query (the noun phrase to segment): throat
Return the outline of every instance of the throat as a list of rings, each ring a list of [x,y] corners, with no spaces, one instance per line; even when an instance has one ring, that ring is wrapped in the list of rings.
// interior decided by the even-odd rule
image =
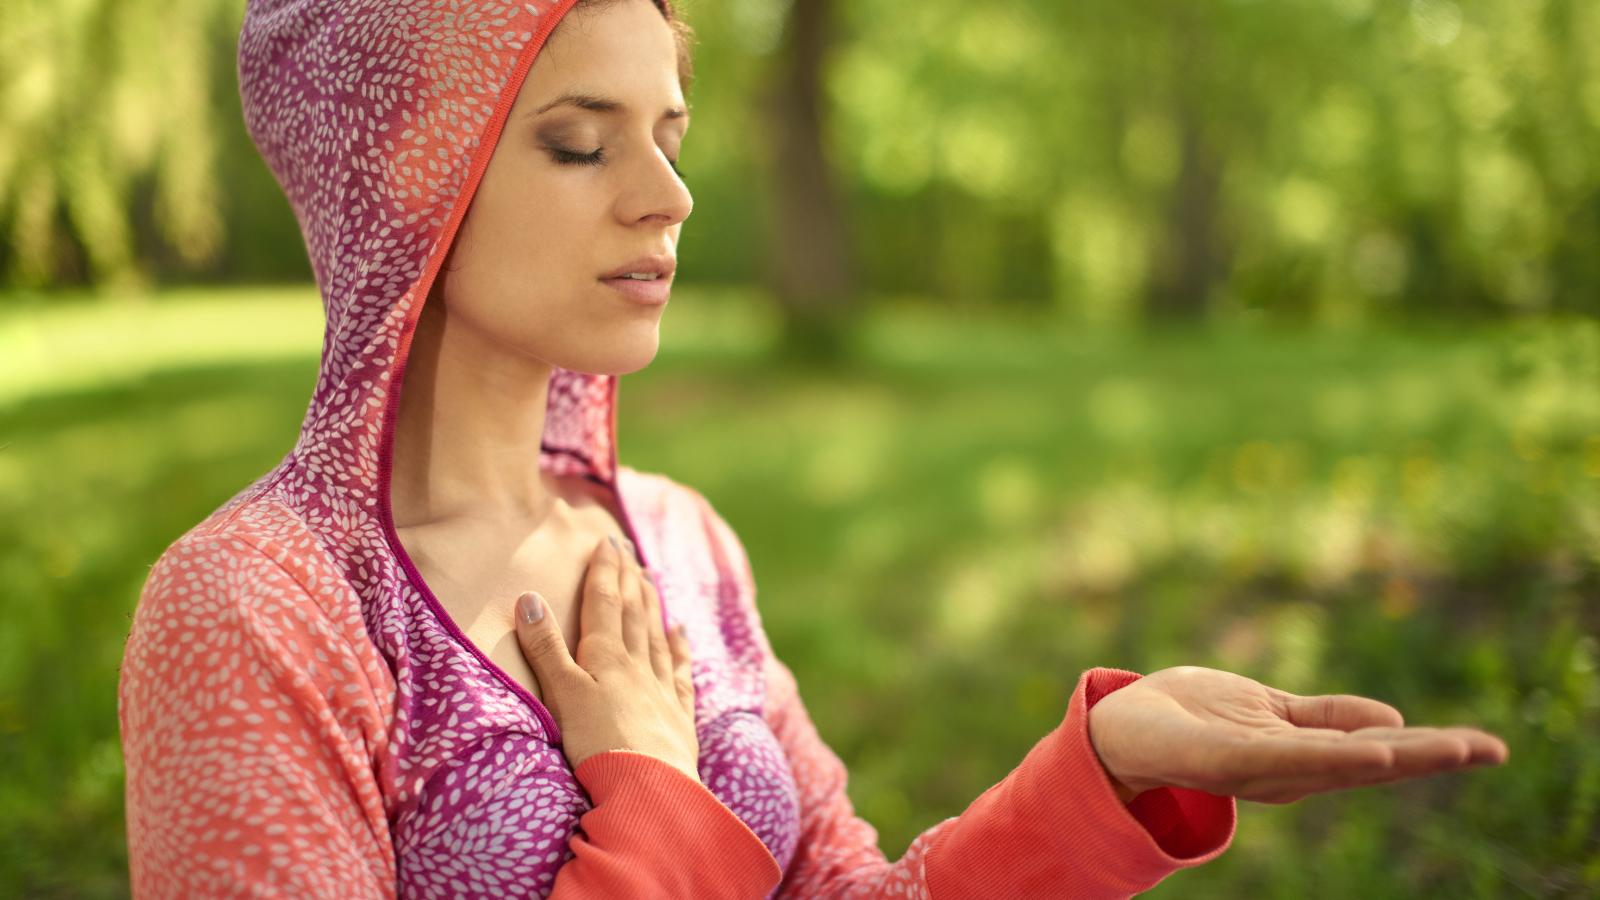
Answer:
[[[393,515],[397,525],[421,524],[460,517],[540,520],[548,514],[553,495],[538,467],[552,366],[511,353],[458,318],[447,314],[441,297],[430,297],[420,316],[404,372],[394,436],[390,492]]]

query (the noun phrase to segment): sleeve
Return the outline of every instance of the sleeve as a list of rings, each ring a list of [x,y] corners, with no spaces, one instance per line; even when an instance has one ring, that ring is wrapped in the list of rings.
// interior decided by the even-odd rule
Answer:
[[[127,776],[126,796],[132,894],[140,899],[221,897],[388,898],[395,896],[393,848],[374,771],[386,740],[386,712],[393,700],[375,649],[349,638],[365,634],[356,604],[352,618],[328,615],[340,605],[324,606],[281,561],[242,539],[189,537],[173,547],[156,566],[141,598],[121,671],[119,706]],[[318,593],[338,599],[334,585],[321,585]]]
[[[251,538],[183,539],[158,562],[142,595],[122,667],[120,712],[127,777],[128,834],[132,891],[139,900],[238,897],[325,900],[386,900],[398,895],[396,855],[377,774],[382,769],[394,692],[392,678],[369,638],[349,586],[309,554],[286,554],[277,543]],[[761,840],[703,786],[659,759],[618,750],[591,758],[576,773],[593,803],[570,842],[573,857],[557,873],[552,900],[629,897],[692,897],[709,900],[767,897],[782,874]]]
[[[845,791],[846,768],[821,740],[800,701],[791,673],[774,659],[769,670],[769,723],[790,759],[801,794],[801,842],[778,895],[783,900],[857,900],[896,897],[948,900],[987,898],[1124,898],[1148,889],[1174,871],[1203,863],[1220,854],[1231,840],[1235,821],[1233,800],[1182,789],[1150,790],[1125,807],[1117,798],[1088,740],[1088,709],[1102,697],[1140,677],[1130,673],[1095,668],[1081,677],[1061,726],[1044,738],[1009,776],[974,802],[962,815],[939,824],[915,839],[902,859],[891,865],[877,847],[876,831],[854,814]]]
[[[783,872],[760,839],[704,786],[660,759],[630,751],[611,751],[589,758],[575,772],[594,802],[569,844],[574,857],[561,868],[550,900],[613,900],[624,897],[692,897],[698,900],[736,900],[767,897],[778,884]]]

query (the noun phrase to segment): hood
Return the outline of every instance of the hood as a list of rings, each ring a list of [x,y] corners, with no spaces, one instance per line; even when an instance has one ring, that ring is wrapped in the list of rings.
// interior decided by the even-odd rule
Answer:
[[[483,174],[518,90],[544,42],[576,0],[533,0],[521,4],[463,0],[251,0],[239,42],[239,74],[246,126],[287,196],[299,223],[323,301],[327,322],[318,381],[298,442],[287,463],[322,481],[336,512],[347,516],[378,515],[393,536],[389,502],[390,451],[405,363],[420,311]],[[552,379],[540,464],[561,474],[583,475],[611,484],[615,475],[615,377],[582,375],[557,369]]]
[[[297,445],[280,466],[224,508],[219,518],[243,523],[235,533],[279,565],[292,566],[338,628],[350,627],[357,613],[388,670],[383,678],[368,672],[384,704],[381,733],[348,739],[353,754],[368,753],[392,839],[399,896],[475,895],[450,873],[481,872],[500,897],[546,893],[563,855],[506,855],[505,847],[568,839],[590,803],[560,752],[560,730],[546,708],[463,635],[418,574],[395,534],[389,496],[392,444],[406,359],[420,311],[489,161],[514,98],[542,45],[576,0],[538,0],[517,4],[463,0],[249,0],[240,43],[240,75],[247,125],[298,216],[326,309],[327,325],[318,383]],[[799,793],[782,747],[765,722],[767,647],[756,610],[748,567],[735,537],[699,496],[662,478],[616,470],[614,431],[616,379],[556,371],[552,376],[539,465],[562,474],[586,476],[611,486],[643,556],[652,560],[667,622],[685,625],[693,650],[703,778],[787,867],[799,839]],[[477,766],[484,754],[503,754],[516,765]]]

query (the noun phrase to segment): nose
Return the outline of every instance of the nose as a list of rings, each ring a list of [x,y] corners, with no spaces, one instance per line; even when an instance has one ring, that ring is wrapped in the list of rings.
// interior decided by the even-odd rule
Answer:
[[[693,199],[687,187],[661,151],[652,145],[649,150],[641,154],[637,164],[629,169],[627,186],[619,200],[618,216],[624,225],[646,224],[661,227],[671,227],[682,223],[692,213]]]

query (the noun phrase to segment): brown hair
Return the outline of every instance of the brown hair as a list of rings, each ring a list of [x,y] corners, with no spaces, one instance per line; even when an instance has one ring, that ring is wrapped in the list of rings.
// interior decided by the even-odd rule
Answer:
[[[681,88],[687,94],[693,79],[692,48],[694,41],[693,28],[676,16],[672,6],[667,0],[650,0],[660,12],[672,30],[677,51],[678,74]],[[572,8],[573,12],[599,12],[622,0],[579,0]]]

